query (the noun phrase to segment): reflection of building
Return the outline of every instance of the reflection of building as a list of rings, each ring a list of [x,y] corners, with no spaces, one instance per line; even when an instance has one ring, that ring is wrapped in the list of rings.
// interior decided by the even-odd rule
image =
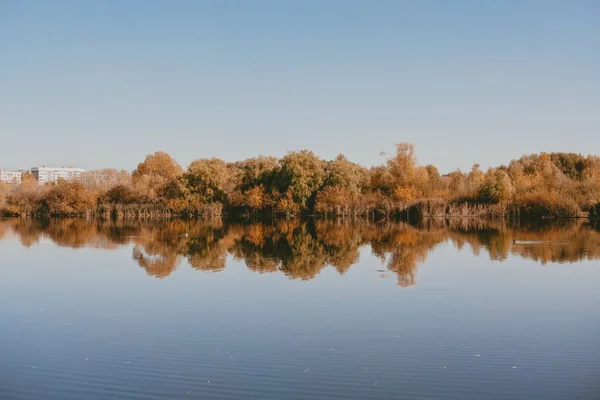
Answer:
[[[0,182],[11,183],[17,183],[17,184],[21,183],[23,171],[8,170],[4,170],[0,169]]]
[[[67,180],[71,180],[78,179],[85,170],[80,168],[64,167],[57,168],[53,167],[31,167],[31,172],[40,185],[48,183],[55,183],[60,179]]]

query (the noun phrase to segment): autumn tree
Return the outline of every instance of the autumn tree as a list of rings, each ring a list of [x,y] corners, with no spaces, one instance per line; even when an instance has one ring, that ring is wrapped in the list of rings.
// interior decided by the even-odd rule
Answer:
[[[302,150],[297,152],[291,152],[281,159],[280,163],[281,167],[278,179],[278,185],[281,193],[289,193],[293,201],[298,204],[301,208],[310,208],[312,204],[317,191],[322,187],[325,176],[325,166],[323,161],[312,152],[307,150]]]
[[[472,167],[466,178],[466,188],[467,196],[475,196],[479,191],[485,179],[485,173],[480,169],[480,165],[476,163]]]
[[[131,174],[124,170],[108,169],[97,170],[87,171],[81,174],[80,178],[78,180],[85,186],[98,192],[106,192],[113,187],[120,185],[130,185],[132,180]]]
[[[38,207],[38,203],[40,199],[48,189],[47,186],[40,186],[35,178],[30,172],[27,172],[22,175],[22,179],[20,185],[11,185],[11,191],[5,196],[3,213],[11,215],[29,215],[34,213]]]
[[[133,171],[132,176],[133,184],[140,195],[149,201],[156,201],[160,194],[160,192],[167,182],[183,174],[183,168],[165,152],[159,151],[146,157],[145,161],[139,164],[136,170]]]
[[[101,202],[111,204],[132,204],[138,201],[138,196],[137,198],[136,193],[130,185],[124,184],[120,184],[112,187],[104,193],[101,197]]]
[[[390,158],[387,162],[388,167],[394,180],[394,185],[397,187],[410,187],[414,182],[415,173],[417,168],[417,163],[414,145],[407,143],[401,143],[396,145],[396,153],[394,157]]]
[[[368,171],[360,165],[350,162],[344,155],[340,154],[335,160],[326,163],[323,189],[318,192],[316,199],[315,210],[321,214],[335,214],[339,215],[354,214],[360,211],[360,199],[363,189],[368,185]]]
[[[0,205],[6,196],[11,190],[12,189],[12,185],[8,183],[0,181]]]
[[[392,186],[391,191],[395,199],[404,203],[409,203],[414,201],[422,194],[416,184],[417,162],[413,144],[406,143],[397,144],[395,156],[387,160],[387,166],[391,180],[389,182]]]
[[[550,159],[555,166],[564,174],[570,178],[574,180],[580,179],[586,166],[585,158],[581,154],[569,153],[550,153]]]
[[[236,180],[232,168],[225,161],[215,158],[209,159],[201,159],[191,162],[185,175],[185,181],[190,192],[194,196],[199,200],[206,203],[217,202],[224,203],[229,193],[233,191],[236,185]]]
[[[432,165],[425,165],[427,166],[417,168],[414,177],[414,185],[420,195],[424,198],[436,198],[444,195],[444,183],[441,175],[436,167]]]
[[[325,187],[329,186],[340,187],[345,189],[352,193],[357,194],[361,193],[362,189],[366,185],[368,173],[364,167],[350,161],[342,154],[339,154],[334,161],[326,162],[324,184]]]
[[[41,202],[41,213],[55,216],[78,216],[93,212],[96,202],[96,198],[93,192],[87,188],[80,182],[69,182],[62,181],[52,186],[43,198]]]
[[[263,185],[262,186],[268,191],[274,190],[276,183],[276,179],[280,169],[278,160],[274,157],[259,156],[259,157],[248,159],[240,163],[239,167],[240,173],[240,189],[243,191]]]
[[[460,170],[456,170],[448,174],[443,177],[444,185],[447,189],[449,194],[450,200],[459,199],[464,198],[467,194],[467,178],[465,174]]]
[[[478,199],[483,203],[492,203],[492,204],[508,202],[514,194],[514,189],[510,177],[505,171],[497,169],[490,169],[486,174],[482,185],[479,190]]]

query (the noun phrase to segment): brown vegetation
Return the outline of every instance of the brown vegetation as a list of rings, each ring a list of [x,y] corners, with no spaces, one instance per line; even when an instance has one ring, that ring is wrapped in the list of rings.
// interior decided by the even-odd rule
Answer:
[[[331,161],[324,161],[308,150],[291,152],[282,158],[260,157],[232,163],[214,158],[193,161],[185,170],[165,152],[158,152],[147,157],[132,174],[123,171],[107,170],[88,172],[77,182],[60,182],[40,187],[29,174],[20,185],[0,184],[0,212],[5,215],[95,216],[112,217],[167,217],[182,216],[188,218],[219,216],[223,214],[250,216],[266,215],[291,217],[300,215],[389,217],[458,216],[504,216],[524,218],[535,217],[576,217],[588,213],[593,218],[600,216],[600,157],[566,153],[530,155],[484,172],[476,164],[468,173],[458,170],[442,176],[435,166],[417,164],[414,146],[404,143],[397,146],[395,154],[388,156],[384,164],[368,169],[352,162],[342,155]]]

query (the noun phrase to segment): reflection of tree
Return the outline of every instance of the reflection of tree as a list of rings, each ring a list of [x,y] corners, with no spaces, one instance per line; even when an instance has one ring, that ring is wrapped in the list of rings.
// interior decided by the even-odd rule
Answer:
[[[305,280],[314,278],[326,266],[327,256],[323,245],[318,241],[316,237],[303,226],[295,231],[290,240],[285,240],[279,239],[274,245],[275,256],[281,259],[281,265],[280,269],[288,276]]]
[[[132,220],[104,221],[76,219],[36,220],[28,219],[13,219],[0,222],[0,238],[10,232],[15,233],[24,246],[31,246],[43,239],[51,240],[59,246],[78,248],[85,247],[113,249],[119,246],[133,246],[133,260],[151,276],[162,278],[169,276],[178,266],[183,257],[194,268],[201,271],[217,271],[225,269],[228,255],[244,262],[250,270],[262,273],[282,272],[291,278],[307,280],[316,276],[329,265],[342,274],[359,261],[360,248],[370,246],[372,253],[386,264],[387,269],[397,275],[399,285],[405,287],[415,285],[417,269],[438,244],[450,240],[459,250],[467,246],[478,256],[484,249],[492,260],[503,261],[511,254],[541,262],[572,262],[585,259],[600,259],[600,250],[595,244],[600,241],[600,231],[580,221],[565,223],[517,225],[510,222],[469,219],[432,219],[423,221],[419,226],[391,222],[373,223],[363,219],[355,220],[280,221],[274,223],[224,224],[220,221],[152,221]]]
[[[22,245],[26,247],[31,247],[39,242],[44,230],[44,225],[41,221],[26,219],[12,219],[3,223],[5,224],[9,224],[10,228],[17,234]]]
[[[60,246],[76,248],[91,247],[111,249],[117,246],[107,238],[106,235],[99,235],[96,225],[89,222],[83,219],[73,219],[71,220],[51,220],[49,227],[47,231],[49,237],[52,241]]]
[[[7,224],[2,223],[1,219],[0,221],[0,240],[2,240],[10,231],[10,226]]]
[[[382,227],[370,238],[370,242],[373,253],[375,255],[383,261],[387,260],[387,268],[398,275],[398,284],[402,287],[406,287],[414,285],[416,281],[416,272],[418,265],[424,262],[429,252],[438,244],[447,239],[446,231],[439,229],[420,229],[404,224],[392,224]]]
[[[163,278],[168,276],[178,267],[180,257],[183,253],[188,239],[186,235],[188,228],[186,223],[182,221],[174,221],[168,223],[164,222],[157,224],[145,224],[140,227],[137,233],[139,233],[131,238],[135,244],[133,252],[133,258],[137,260],[139,266],[145,269],[148,275],[155,276],[159,278]]]
[[[511,250],[513,254],[545,264],[549,262],[556,263],[572,262],[582,260],[592,260],[600,258],[600,250],[596,245],[600,240],[600,232],[592,230],[580,222],[576,223],[572,223],[567,226],[548,225],[540,228],[536,227],[527,227],[514,232],[517,242],[511,246]]]
[[[278,270],[293,278],[310,279],[317,275],[327,264],[323,247],[317,240],[308,224],[292,224],[288,222],[279,227],[275,226],[258,228],[252,225],[245,229],[244,233],[236,243],[234,252],[238,258],[243,259],[250,268],[263,273]]]
[[[317,236],[321,238],[327,254],[327,262],[335,268],[340,274],[344,274],[350,267],[359,262],[359,251],[363,241],[359,223],[351,223],[347,220],[343,220],[333,221],[329,220],[327,221],[317,221],[315,227]]]
[[[186,251],[187,259],[191,266],[197,270],[206,271],[218,271],[224,269],[226,265],[226,258],[228,254],[228,250],[233,242],[229,235],[233,233],[226,228],[220,227],[198,226],[194,231],[192,236],[188,242]]]
[[[146,273],[150,276],[154,276],[158,278],[164,278],[170,275],[177,267],[179,263],[179,256],[174,254],[164,253],[145,254],[141,247],[136,245],[133,250],[133,259],[137,261],[138,265],[146,270]]]

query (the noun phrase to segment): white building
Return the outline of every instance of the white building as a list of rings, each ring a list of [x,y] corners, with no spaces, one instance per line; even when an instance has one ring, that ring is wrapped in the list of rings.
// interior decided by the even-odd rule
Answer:
[[[22,179],[23,171],[10,170],[6,170],[0,169],[0,182],[21,184]]]
[[[64,167],[57,168],[53,167],[31,167],[31,172],[34,177],[38,182],[41,185],[48,183],[56,183],[59,179],[68,180],[74,180],[80,178],[81,174],[85,172],[85,170],[80,168]]]

